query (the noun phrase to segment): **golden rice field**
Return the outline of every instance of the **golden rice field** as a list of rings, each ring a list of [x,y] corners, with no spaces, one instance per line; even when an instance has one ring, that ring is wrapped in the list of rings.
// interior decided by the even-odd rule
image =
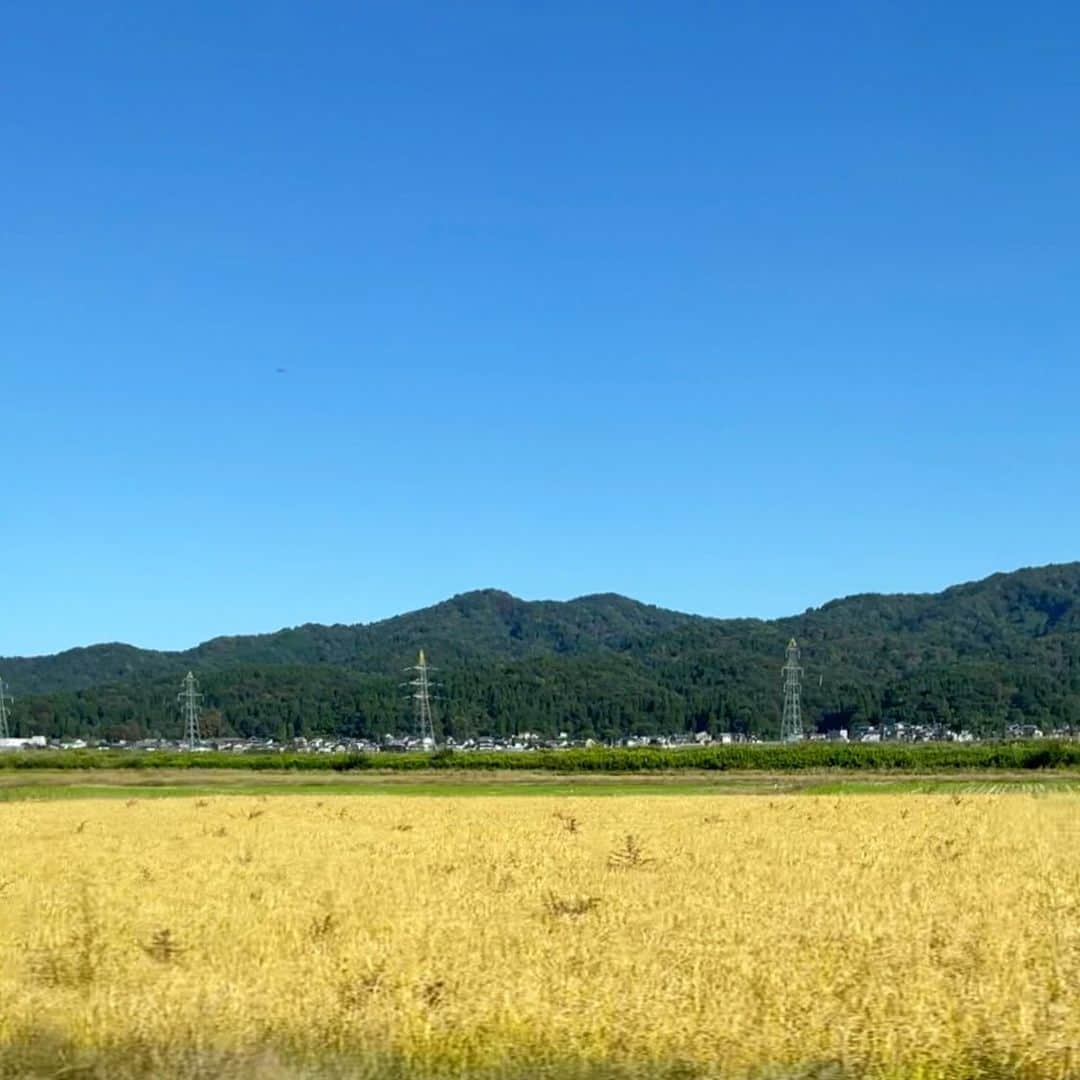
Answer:
[[[1030,1077],[1080,1077],[1080,796],[977,795],[508,797],[293,796],[0,803],[0,1075],[51,1077],[679,1077]]]

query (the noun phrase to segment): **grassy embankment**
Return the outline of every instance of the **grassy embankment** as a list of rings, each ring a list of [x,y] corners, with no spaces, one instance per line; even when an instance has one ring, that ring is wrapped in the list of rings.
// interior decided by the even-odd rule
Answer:
[[[226,790],[240,793],[461,795],[680,794],[767,793],[990,792],[998,790],[1063,791],[1080,787],[1080,743],[1011,743],[973,746],[754,746],[678,750],[598,750],[551,753],[359,755],[125,753],[89,751],[66,753],[41,752],[0,756],[0,799],[206,795]]]
[[[77,770],[0,772],[0,803],[33,799],[208,797],[227,794],[256,796],[273,795],[344,796],[396,795],[474,797],[513,796],[616,796],[924,794],[1042,794],[1080,792],[1080,776],[1073,770],[1011,772],[1002,770],[962,771],[935,774],[875,773],[866,771],[765,773],[760,771],[711,773],[685,770],[667,773],[599,774],[563,774],[536,772],[476,772],[462,771],[317,773],[285,771],[251,773],[238,770]]]

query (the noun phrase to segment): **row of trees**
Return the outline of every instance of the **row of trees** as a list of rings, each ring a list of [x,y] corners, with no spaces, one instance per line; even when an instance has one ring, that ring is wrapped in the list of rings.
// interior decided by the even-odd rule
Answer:
[[[459,753],[441,748],[433,753],[386,754],[350,753],[325,754],[208,752],[197,754],[170,752],[148,754],[119,750],[98,751],[78,750],[45,754],[0,754],[0,771],[17,772],[44,769],[103,769],[143,771],[166,769],[230,769],[275,772],[286,770],[312,772],[329,771],[394,770],[404,772],[432,769],[509,770],[547,770],[555,772],[640,772],[689,769],[713,771],[740,770],[868,769],[901,772],[980,769],[1036,770],[1080,767],[1080,743],[1062,740],[927,744],[804,742],[796,744],[743,744],[680,748],[616,748],[598,747],[513,753],[503,751]]]

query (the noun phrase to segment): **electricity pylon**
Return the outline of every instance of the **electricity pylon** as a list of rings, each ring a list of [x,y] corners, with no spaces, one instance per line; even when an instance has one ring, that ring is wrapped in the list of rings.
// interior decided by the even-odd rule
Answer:
[[[190,670],[183,681],[181,690],[177,696],[185,731],[184,740],[189,750],[194,750],[200,739],[200,704],[202,696],[198,688],[198,681]]]
[[[8,705],[14,703],[14,700],[7,691],[7,684],[0,677],[0,738],[6,739],[11,737],[9,728],[8,709]]]
[[[780,734],[781,741],[786,742],[800,741],[804,736],[801,715],[801,677],[804,669],[800,666],[800,651],[793,637],[786,648],[786,663],[782,669],[784,694],[783,709]]]
[[[417,733],[422,743],[434,747],[435,739],[431,701],[429,674],[432,669],[427,663],[424,650],[419,651],[418,663],[405,670],[415,676],[405,685],[410,688]]]

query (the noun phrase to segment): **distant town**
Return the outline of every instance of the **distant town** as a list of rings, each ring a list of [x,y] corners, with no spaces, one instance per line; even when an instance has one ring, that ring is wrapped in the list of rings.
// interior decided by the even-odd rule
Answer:
[[[389,735],[379,741],[331,736],[277,740],[273,738],[211,738],[194,740],[154,738],[134,741],[73,738],[49,740],[42,736],[0,739],[0,751],[55,751],[98,750],[151,752],[189,752],[339,754],[345,753],[392,754],[431,752],[438,749],[456,753],[523,753],[599,747],[673,749],[736,744],[763,744],[769,740],[732,733],[682,733],[663,735],[633,735],[607,742],[593,739],[571,739],[565,732],[553,738],[527,732],[511,737],[483,737],[456,742],[452,737],[436,745],[433,739],[406,735]],[[897,722],[804,734],[803,742],[906,743],[979,742],[972,733],[925,725],[911,725]],[[1012,725],[1006,730],[1005,737],[1013,740],[1068,739],[1080,737],[1080,732],[1067,728],[1045,731],[1033,725]]]

